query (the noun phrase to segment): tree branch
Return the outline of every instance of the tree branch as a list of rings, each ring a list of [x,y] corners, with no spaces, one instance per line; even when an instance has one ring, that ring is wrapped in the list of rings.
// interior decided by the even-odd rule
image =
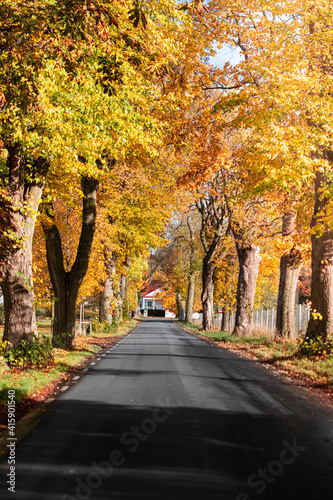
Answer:
[[[82,225],[80,238],[76,258],[70,273],[70,279],[73,286],[79,287],[87,270],[95,229],[96,214],[97,192],[99,182],[98,180],[86,177],[82,177],[81,184],[84,196],[83,200],[82,215]]]

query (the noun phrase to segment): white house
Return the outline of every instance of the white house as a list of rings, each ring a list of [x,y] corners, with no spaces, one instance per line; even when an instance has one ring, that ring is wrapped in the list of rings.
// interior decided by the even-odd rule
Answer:
[[[162,289],[150,286],[142,293],[140,303],[140,313],[146,316],[173,318],[172,319],[176,318],[174,313],[164,309],[163,304],[163,298],[164,292]]]
[[[162,289],[149,286],[142,294],[140,304],[140,309],[144,310],[146,309],[163,310],[162,300],[161,296],[163,292]]]

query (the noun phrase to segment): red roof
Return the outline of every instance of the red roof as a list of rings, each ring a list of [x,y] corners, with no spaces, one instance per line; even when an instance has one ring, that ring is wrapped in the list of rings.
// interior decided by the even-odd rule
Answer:
[[[147,289],[142,293],[142,297],[144,297],[155,291],[159,290],[159,287],[154,286],[150,285],[149,285]]]

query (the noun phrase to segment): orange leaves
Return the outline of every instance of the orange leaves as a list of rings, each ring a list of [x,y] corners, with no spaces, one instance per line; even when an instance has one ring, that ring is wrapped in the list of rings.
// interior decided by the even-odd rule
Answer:
[[[178,186],[184,189],[194,191],[202,184],[209,180],[214,174],[220,170],[229,168],[230,152],[230,148],[225,134],[221,131],[217,117],[214,117],[211,112],[213,100],[208,98],[202,98],[195,103],[194,115],[189,116],[188,121],[182,122],[181,129],[187,128],[187,133],[184,141],[186,145],[183,151],[184,165],[183,172],[178,181]]]

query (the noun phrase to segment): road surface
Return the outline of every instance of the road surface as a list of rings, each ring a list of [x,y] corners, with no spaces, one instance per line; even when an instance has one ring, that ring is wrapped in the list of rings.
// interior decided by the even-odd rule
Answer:
[[[16,447],[15,492],[10,491],[8,456],[0,462],[1,499],[30,500],[171,500],[252,500],[256,499],[297,500],[331,500],[333,496],[333,431],[332,410],[315,402],[308,391],[296,388],[289,382],[258,364],[217,347],[184,331],[168,320],[148,319],[98,361],[50,407],[46,418]]]

